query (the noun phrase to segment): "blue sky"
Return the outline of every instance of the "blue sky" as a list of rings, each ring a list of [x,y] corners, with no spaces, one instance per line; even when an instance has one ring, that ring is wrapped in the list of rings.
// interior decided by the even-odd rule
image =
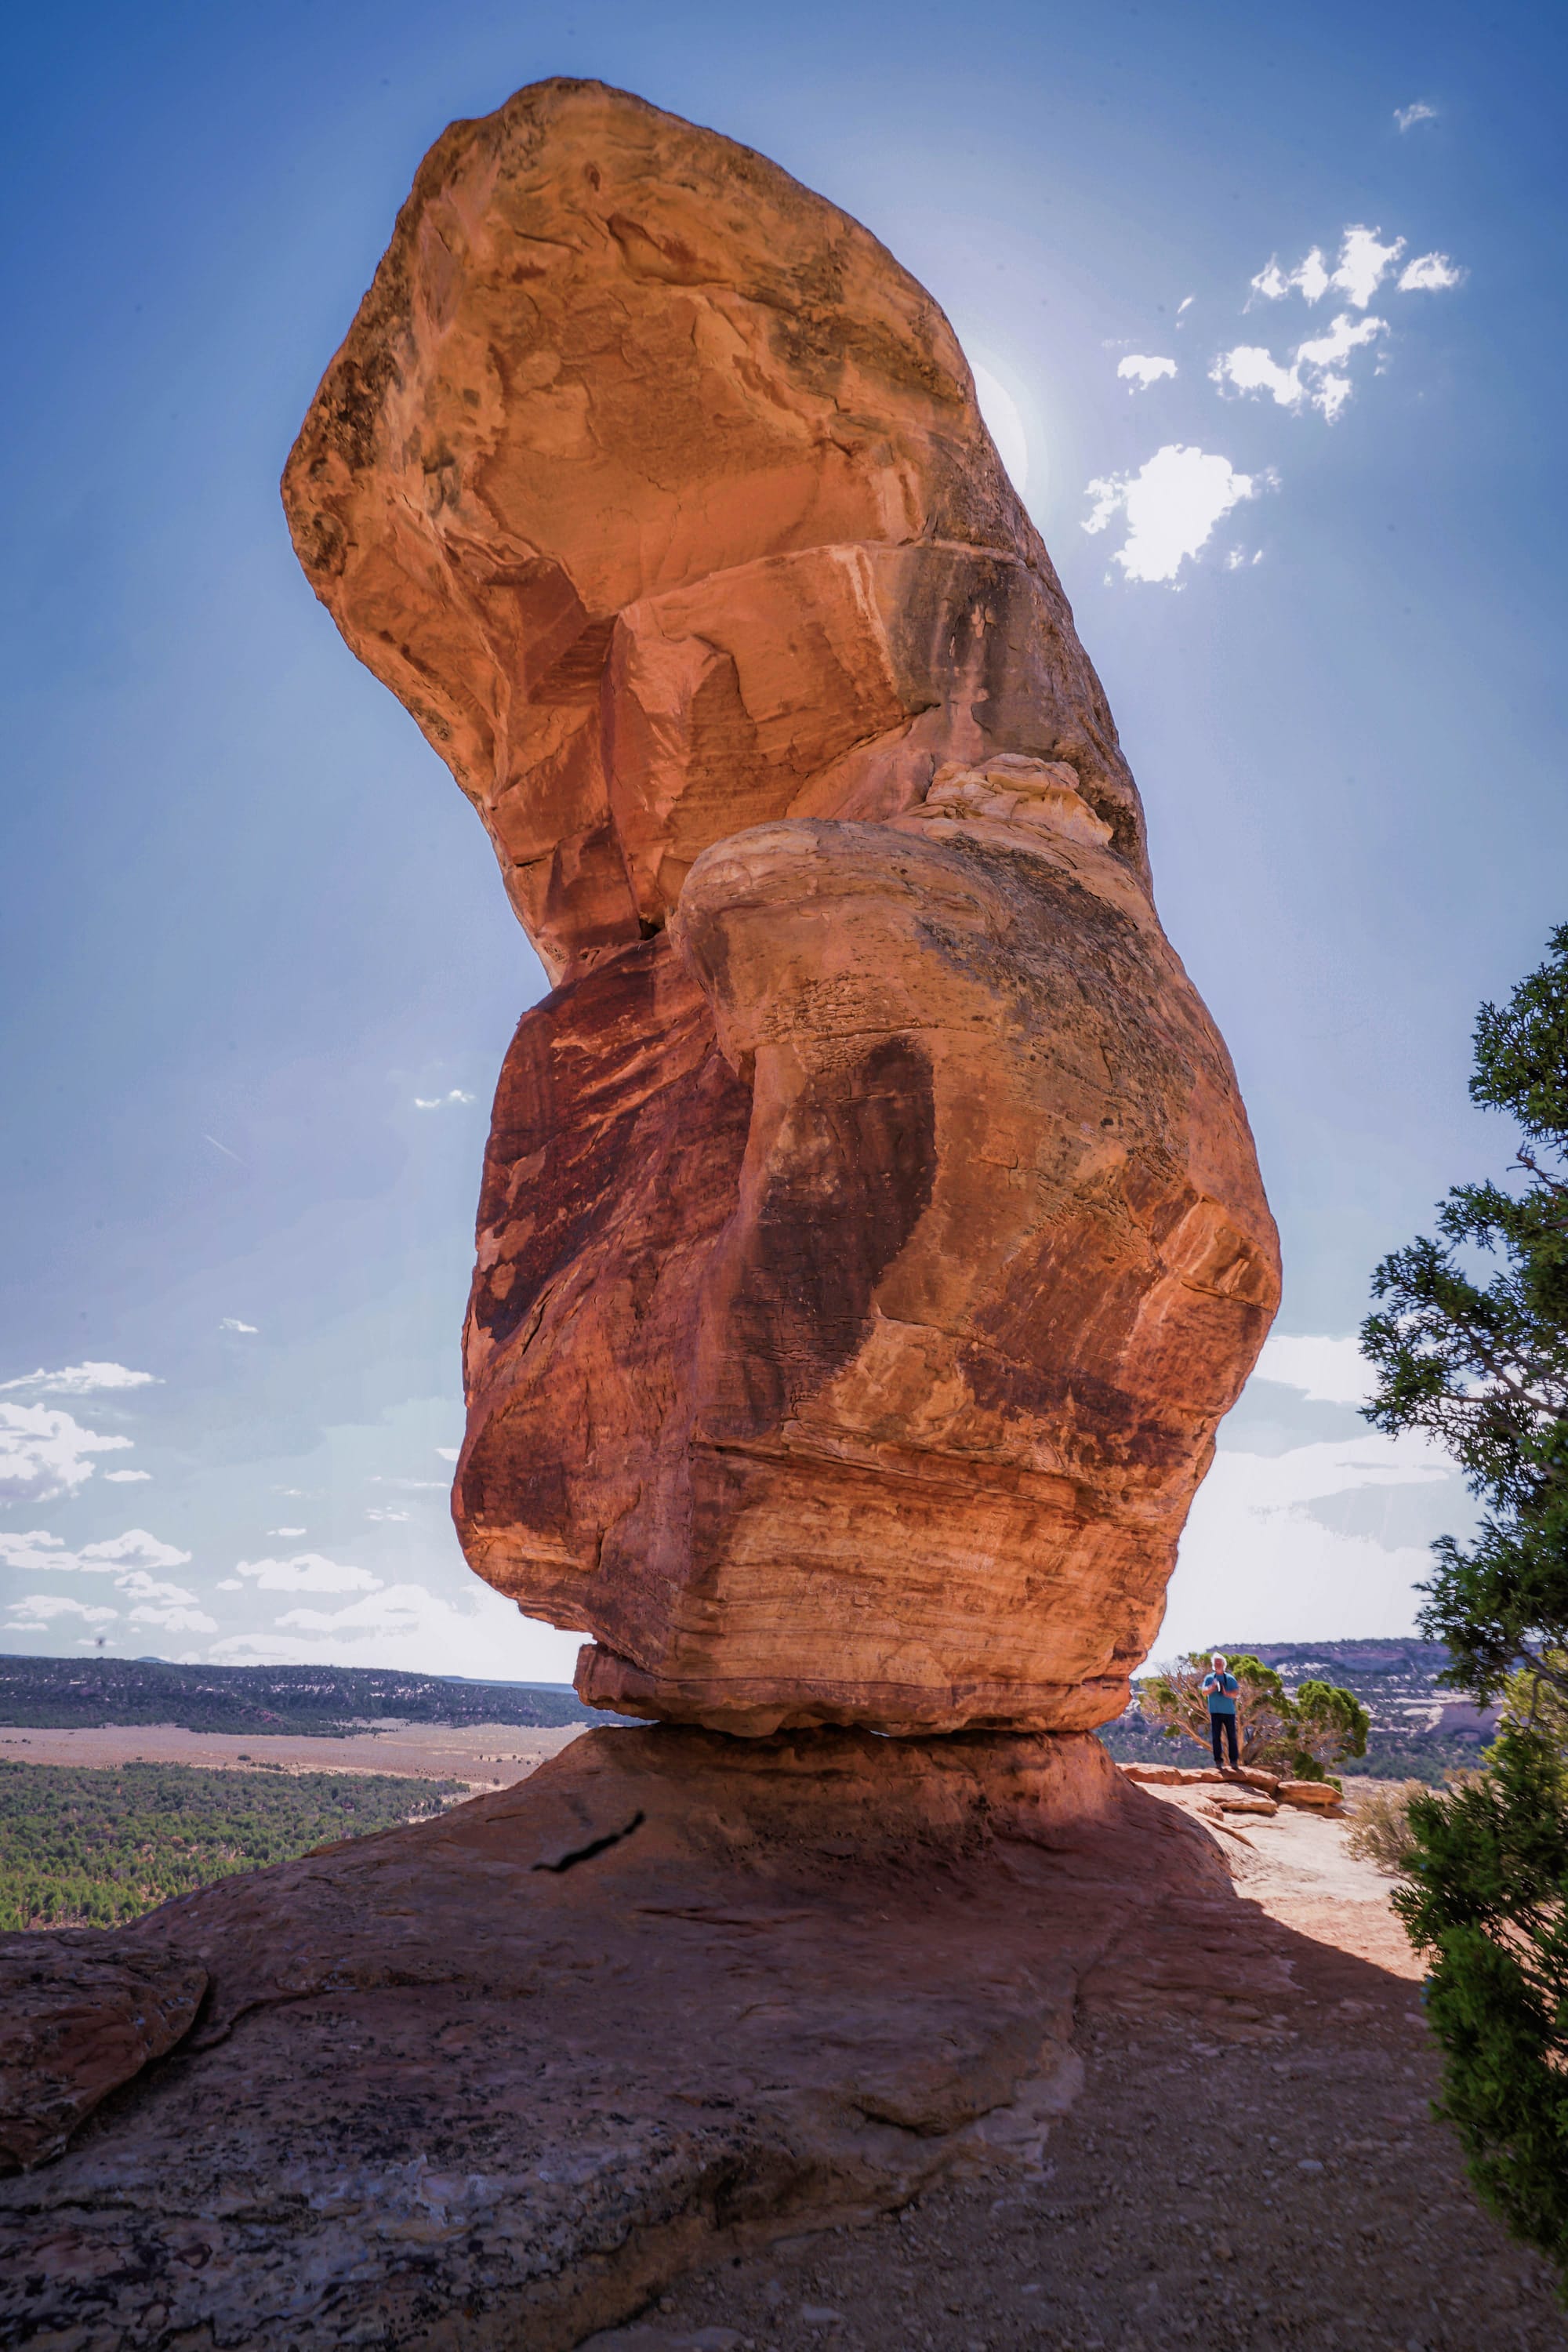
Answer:
[[[529,1626],[467,1574],[445,1515],[461,1420],[457,1349],[488,1100],[512,1024],[543,985],[469,810],[401,709],[349,656],[292,561],[275,483],[306,404],[368,281],[420,156],[446,124],[551,71],[597,74],[758,147],[867,222],[949,310],[1067,585],[1146,798],[1162,915],[1234,1049],[1286,1248],[1283,1334],[1230,1422],[1187,1538],[1163,1643],[1402,1631],[1430,1537],[1466,1514],[1441,1462],[1373,1440],[1355,1416],[1354,1331],[1376,1257],[1422,1225],[1447,1184],[1506,1160],[1510,1138],[1464,1097],[1475,1004],[1509,988],[1567,911],[1563,741],[1563,20],[1536,7],[991,6],[552,6],[269,2],[268,6],[57,6],[12,24],[0,154],[7,203],[1,660],[5,1157],[1,1163],[0,1644],[37,1651],[344,1659],[563,1677],[576,1641]]]

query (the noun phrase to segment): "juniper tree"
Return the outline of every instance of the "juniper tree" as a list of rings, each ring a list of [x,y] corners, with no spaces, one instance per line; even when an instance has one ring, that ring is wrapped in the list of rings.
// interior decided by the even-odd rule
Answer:
[[[1362,1348],[1379,1375],[1365,1417],[1388,1433],[1422,1429],[1449,1451],[1485,1508],[1479,1533],[1467,1545],[1448,1536],[1438,1541],[1420,1626],[1450,1650],[1448,1680],[1485,1699],[1498,1692],[1522,1660],[1568,1697],[1568,924],[1552,931],[1548,960],[1519,985],[1505,1006],[1482,1005],[1475,1034],[1474,1101],[1511,1114],[1521,1133],[1511,1188],[1489,1181],[1454,1187],[1438,1210],[1436,1237],[1421,1237],[1382,1260],[1373,1282],[1377,1308],[1362,1328]]]
[[[1451,1651],[1447,1681],[1509,1703],[1483,1769],[1447,1792],[1413,1795],[1407,1807],[1406,1885],[1394,1897],[1416,1948],[1429,1956],[1427,2013],[1446,2055],[1441,2108],[1460,2133],[1476,2187],[1515,2232],[1568,2270],[1568,925],[1552,931],[1547,961],[1519,985],[1504,1007],[1482,1006],[1475,1034],[1474,1100],[1511,1114],[1521,1135],[1509,1186],[1489,1181],[1455,1187],[1438,1211],[1437,1234],[1394,1253],[1378,1267],[1362,1346],[1380,1376],[1366,1416],[1385,1432],[1425,1429],[1451,1453],[1485,1510],[1471,1542],[1439,1540],[1420,1624]]]
[[[1237,1683],[1237,1704],[1238,1748],[1241,1762],[1313,1779],[1324,1779],[1327,1767],[1347,1756],[1364,1755],[1369,1722],[1367,1713],[1351,1692],[1321,1681],[1304,1681],[1292,1700],[1277,1671],[1246,1653],[1229,1658],[1228,1670]],[[1210,1670],[1211,1652],[1194,1652],[1163,1667],[1137,1685],[1141,1711],[1168,1738],[1188,1737],[1206,1751],[1211,1740],[1208,1707],[1201,1685]]]

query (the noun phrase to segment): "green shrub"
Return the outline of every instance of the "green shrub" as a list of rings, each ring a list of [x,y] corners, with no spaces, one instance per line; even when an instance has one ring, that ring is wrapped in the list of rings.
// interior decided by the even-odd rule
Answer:
[[[1354,1856],[1372,1862],[1388,1876],[1407,1876],[1414,1850],[1408,1811],[1413,1797],[1427,1794],[1427,1784],[1412,1779],[1398,1784],[1373,1788],[1357,1801],[1351,1828],[1346,1835],[1346,1847]]]
[[[1441,1796],[1424,1790],[1408,1801],[1409,1882],[1392,1897],[1416,1948],[1434,1956],[1426,1993],[1427,2018],[1446,2054],[1440,2109],[1460,2136],[1478,2191],[1514,2232],[1568,2270],[1568,1792],[1562,1754],[1539,1732],[1506,1727],[1492,1747],[1487,1767]]]
[[[1306,1679],[1299,1686],[1292,1700],[1287,1737],[1292,1748],[1289,1762],[1299,1778],[1329,1780],[1331,1766],[1349,1758],[1364,1758],[1371,1721],[1369,1712],[1351,1691],[1319,1679]]]

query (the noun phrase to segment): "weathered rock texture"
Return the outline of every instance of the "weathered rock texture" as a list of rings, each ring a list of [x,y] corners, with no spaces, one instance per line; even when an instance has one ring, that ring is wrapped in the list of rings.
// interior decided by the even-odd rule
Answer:
[[[405,702],[488,824],[514,904],[557,986],[522,1022],[501,1076],[484,1179],[467,1350],[469,1423],[454,1501],[468,1559],[529,1611],[594,1633],[578,1686],[604,1705],[753,1733],[823,1720],[909,1733],[966,1725],[1085,1727],[1115,1716],[1155,1625],[1185,1510],[1278,1302],[1277,1247],[1229,1059],[1153,913],[1138,796],[1048,557],[998,463],[948,322],[868,232],[756,155],[597,84],[549,82],[437,142],[290,458],[284,492],[300,560],[353,648]]]
[[[16,1937],[0,1946],[0,2171],[32,2166],[59,2154],[81,2123],[105,2098],[181,2041],[195,2021],[208,1979],[195,1959],[139,1943],[121,1952],[99,1934],[64,1931],[45,1937]]]
[[[591,1731],[526,1782],[427,1822],[217,1885],[114,1934],[0,1938],[0,2059],[14,2148],[37,2154],[58,2135],[58,2065],[29,2035],[50,1981],[104,2046],[120,2035],[129,1982],[174,2016],[205,1977],[203,2009],[162,2061],[123,2042],[117,2095],[87,2117],[63,2158],[0,2183],[0,2339],[89,2352],[144,2352],[172,2345],[314,2352],[344,2346],[550,2352],[629,2314],[679,2271],[774,2233],[893,2204],[954,2165],[1037,2168],[1044,2138],[1080,2078],[1069,2039],[1081,1983],[1113,1984],[1132,1948],[1145,1999],[1226,1986],[1237,1906],[1206,1833],[1121,1779],[1094,1738],[984,1735],[899,1743],[831,1729],[750,1744],[668,1727]],[[1276,2005],[1282,1980],[1231,1987],[1254,2019]]]

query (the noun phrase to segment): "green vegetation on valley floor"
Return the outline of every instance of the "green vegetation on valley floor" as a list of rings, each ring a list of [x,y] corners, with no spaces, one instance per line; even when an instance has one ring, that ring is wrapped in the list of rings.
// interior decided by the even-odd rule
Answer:
[[[318,1845],[382,1831],[437,1813],[447,1801],[468,1794],[462,1782],[325,1772],[289,1773],[278,1767],[247,1771],[150,1763],[84,1768],[0,1761],[0,1929],[118,1925],[225,1876],[295,1858]]]

